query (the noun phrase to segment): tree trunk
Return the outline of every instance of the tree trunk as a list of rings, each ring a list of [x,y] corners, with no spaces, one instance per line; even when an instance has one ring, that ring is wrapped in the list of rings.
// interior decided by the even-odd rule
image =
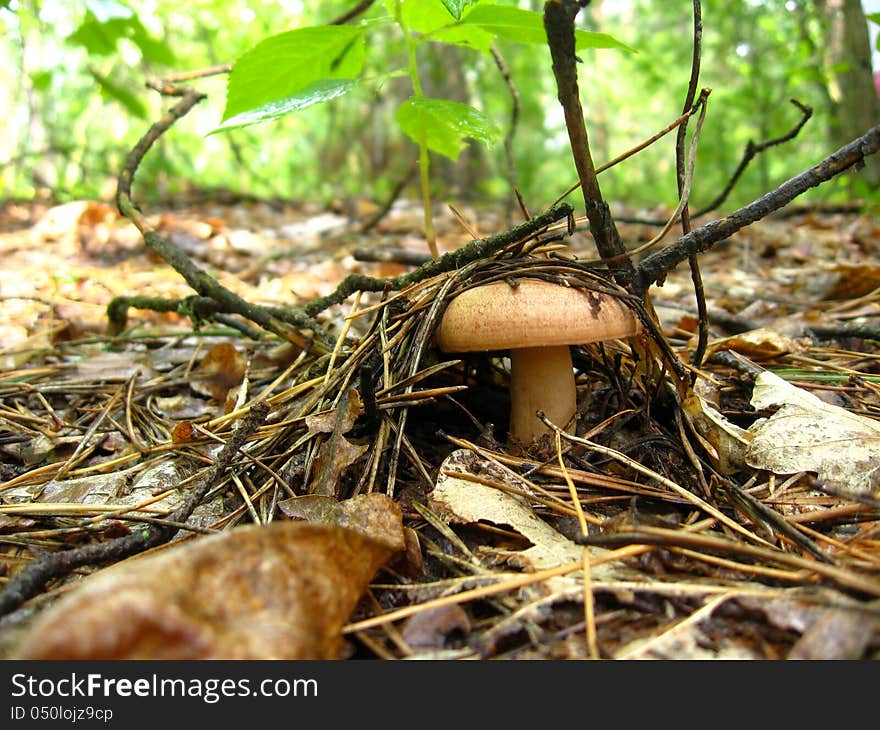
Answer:
[[[824,0],[824,10],[828,25],[828,40],[826,48],[826,67],[828,71],[829,92],[836,106],[830,129],[831,140],[835,145],[840,146],[862,135],[870,128],[880,123],[880,105],[872,72],[871,53],[867,23],[859,0]],[[880,189],[880,158],[868,157],[864,169],[857,175],[872,189]]]

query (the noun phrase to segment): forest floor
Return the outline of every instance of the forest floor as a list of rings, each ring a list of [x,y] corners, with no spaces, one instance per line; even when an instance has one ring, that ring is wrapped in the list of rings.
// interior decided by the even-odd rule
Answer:
[[[794,208],[750,226],[699,257],[709,317],[708,349],[693,390],[671,405],[658,393],[644,393],[626,350],[575,349],[581,407],[575,440],[559,441],[543,460],[506,448],[506,370],[501,360],[467,378],[459,363],[394,350],[417,330],[433,289],[423,288],[389,306],[371,293],[323,311],[318,321],[341,346],[334,352],[310,352],[208,322],[197,332],[185,315],[131,308],[125,331],[108,333],[107,306],[118,295],[182,299],[194,293],[178,273],[147,249],[138,231],[105,203],[82,201],[55,206],[7,202],[0,215],[0,588],[44,555],[121,538],[168,517],[209,468],[251,398],[266,399],[273,411],[251,436],[249,455],[219,475],[174,541],[190,545],[237,524],[301,521],[350,525],[335,507],[383,492],[399,509],[405,542],[356,569],[347,562],[325,590],[353,596],[331,626],[298,625],[253,641],[262,620],[246,628],[256,656],[308,656],[317,634],[332,636],[313,654],[366,658],[879,658],[880,640],[880,219],[868,212]],[[148,222],[223,285],[252,304],[294,306],[331,293],[349,273],[388,279],[404,274],[426,253],[419,205],[403,200],[365,232],[361,229],[376,207],[358,203],[332,210],[261,202],[193,202],[148,212]],[[189,592],[182,613],[212,617],[183,656],[227,655],[219,615],[233,613],[245,622],[261,586],[242,586],[220,568],[197,584],[226,594],[222,610],[198,593],[191,572],[164,574],[159,600],[172,602]],[[149,560],[122,556],[55,576],[43,590],[0,619],[0,656],[14,658],[59,597],[73,596],[84,576]],[[699,321],[689,269],[683,265],[650,292],[664,335],[681,362],[691,363]],[[463,206],[458,217],[438,208],[438,240],[443,252],[510,228],[503,215]],[[147,649],[85,637],[89,631],[112,635],[121,614],[99,604],[79,626],[83,656],[136,656]],[[384,349],[369,374],[356,343],[380,330]],[[590,237],[580,231],[563,238],[565,256],[593,259]],[[622,238],[632,249],[658,230],[648,223],[620,223]],[[367,393],[383,369],[407,384]],[[148,591],[153,578],[134,575],[127,589]],[[289,650],[279,636],[307,647]]]

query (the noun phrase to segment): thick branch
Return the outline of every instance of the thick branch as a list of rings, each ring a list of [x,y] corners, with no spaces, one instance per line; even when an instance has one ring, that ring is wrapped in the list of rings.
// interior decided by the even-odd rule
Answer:
[[[688,257],[706,250],[741,229],[783,207],[808,190],[830,180],[851,167],[862,165],[865,157],[876,153],[880,147],[880,125],[840,149],[812,168],[789,180],[760,198],[726,216],[691,231],[662,250],[647,257],[637,268],[633,288],[634,292],[643,293],[654,283],[661,283],[667,274]]]
[[[557,85],[559,101],[563,108],[571,148],[585,201],[586,213],[598,252],[602,259],[615,259],[627,269],[632,270],[632,264],[626,256],[626,250],[620,238],[607,204],[603,199],[589,147],[589,141],[578,91],[575,46],[574,21],[580,5],[573,0],[548,0],[544,7],[544,23],[551,53],[553,70]]]

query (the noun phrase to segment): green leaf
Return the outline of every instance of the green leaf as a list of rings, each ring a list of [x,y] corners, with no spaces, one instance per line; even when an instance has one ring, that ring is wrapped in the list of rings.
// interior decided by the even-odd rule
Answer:
[[[143,58],[147,61],[168,66],[173,66],[176,62],[176,58],[172,49],[167,44],[152,37],[142,24],[138,18],[134,18],[131,27],[130,37],[133,43],[135,43],[141,51]]]
[[[470,138],[490,146],[501,137],[500,130],[480,111],[468,105],[446,100],[421,97],[412,97],[403,103],[398,109],[396,116],[398,123],[405,134],[419,144],[424,140],[428,148],[453,160],[457,159],[465,144],[465,138]]]
[[[456,22],[445,0],[410,0],[403,5],[402,16],[405,25],[422,36],[421,40],[446,43],[472,48],[484,52],[488,52],[493,39],[493,35],[475,26],[465,26]]]
[[[116,51],[118,40],[126,35],[126,27],[127,23],[125,19],[112,19],[106,22],[100,22],[89,13],[81,25],[66,38],[67,42],[84,47],[90,55],[109,55]]]
[[[127,38],[138,46],[144,59],[166,65],[173,65],[176,58],[168,45],[151,37],[137,16],[112,15],[110,9],[104,7],[102,16],[107,20],[100,20],[89,11],[82,24],[65,39],[70,43],[84,47],[89,54],[106,56],[115,53],[120,39]]]
[[[53,72],[50,70],[43,70],[41,71],[30,73],[31,82],[34,89],[38,91],[45,92],[50,88],[53,77]]]
[[[147,109],[143,102],[126,87],[113,81],[108,77],[101,74],[91,67],[88,72],[98,84],[104,97],[108,99],[116,101],[126,108],[131,115],[142,119],[146,119],[148,115]]]
[[[242,56],[235,64],[229,77],[225,110],[221,122],[246,112],[250,112],[273,102],[280,103],[305,91],[317,83],[335,79],[353,79],[361,73],[364,64],[363,29],[349,26],[319,26],[298,29],[269,37]]]
[[[452,17],[457,21],[461,20],[463,11],[468,8],[477,4],[481,0],[441,0],[444,6]]]
[[[427,41],[446,43],[471,48],[486,53],[490,50],[493,39],[493,35],[475,26],[468,27],[460,24],[456,24],[436,31],[425,37]]]
[[[461,25],[475,26],[502,39],[523,43],[546,44],[547,39],[542,17],[540,13],[509,6],[489,5],[479,5],[471,10],[461,22]],[[578,30],[575,31],[576,48],[580,50],[588,48],[615,48],[633,51],[629,47],[606,34]]]
[[[300,111],[317,103],[325,102],[342,95],[354,88],[359,82],[355,79],[332,79],[315,82],[298,93],[284,99],[269,102],[251,110],[240,113],[224,121],[208,134],[239,128],[277,119],[287,114]]]
[[[410,29],[422,34],[427,34],[451,24],[456,20],[453,16],[443,0],[406,0],[403,4],[401,13],[404,24]]]

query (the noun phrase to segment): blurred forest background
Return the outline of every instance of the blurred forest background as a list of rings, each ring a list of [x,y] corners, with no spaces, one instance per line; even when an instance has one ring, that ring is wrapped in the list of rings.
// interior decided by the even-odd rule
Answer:
[[[298,27],[327,23],[354,7],[354,0],[193,0],[7,0],[1,3],[0,115],[7,126],[0,140],[0,198],[67,200],[77,198],[111,199],[126,154],[169,103],[145,87],[146,79],[230,63],[267,36]],[[770,149],[752,163],[721,212],[760,196],[866,131],[880,118],[874,72],[880,7],[856,0],[704,0],[701,86],[712,89],[698,156],[692,200],[695,209],[714,199],[735,170],[750,139],[757,143],[788,133],[802,116],[791,98],[814,109],[813,117],[794,140]],[[192,81],[210,97],[161,140],[138,171],[136,196],[141,200],[168,201],[206,190],[325,203],[367,197],[381,202],[411,170],[419,152],[394,123],[395,107],[412,92],[407,78],[386,75],[406,65],[406,47],[387,36],[376,36],[369,54],[375,84],[361,84],[353,93],[273,122],[213,135],[225,108],[225,74]],[[684,0],[595,0],[577,17],[581,28],[610,34],[637,52],[603,49],[583,53],[579,82],[596,164],[610,160],[670,123],[680,114],[692,66],[692,3]],[[515,100],[518,117],[510,143],[515,183],[535,211],[549,204],[576,179],[546,46],[500,43],[497,48],[510,73],[515,96],[492,55],[460,47],[426,44],[419,50],[426,95],[471,103],[509,133]],[[456,162],[439,159],[431,169],[437,201],[509,202],[513,184],[504,143],[488,149],[471,143]],[[607,199],[635,207],[675,206],[674,134],[602,176]],[[872,158],[861,176],[841,177],[806,196],[829,201],[859,199],[875,205],[880,198],[880,161]],[[375,2],[357,22],[386,14],[385,3]],[[540,0],[495,1],[541,11]],[[417,197],[417,175],[403,194]]]

